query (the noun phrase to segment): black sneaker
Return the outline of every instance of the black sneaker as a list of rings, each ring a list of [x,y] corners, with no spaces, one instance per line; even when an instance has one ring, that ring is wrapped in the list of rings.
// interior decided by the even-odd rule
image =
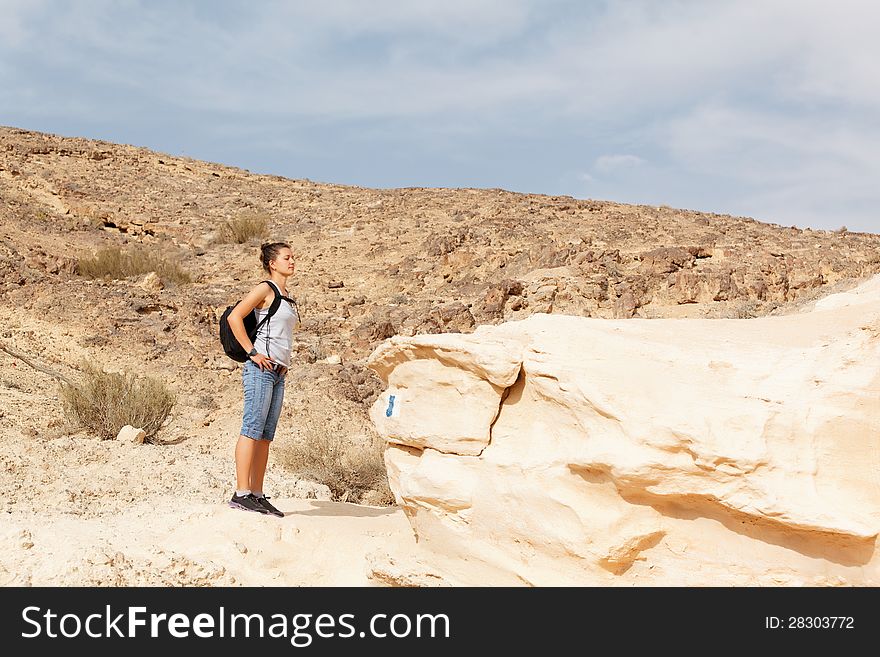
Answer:
[[[268,501],[268,497],[264,496],[262,497],[257,497],[255,498],[265,511],[263,512],[279,517],[284,517],[284,513],[275,507]]]
[[[239,496],[235,493],[228,504],[232,508],[267,514],[267,510],[254,495],[249,493],[243,496]]]

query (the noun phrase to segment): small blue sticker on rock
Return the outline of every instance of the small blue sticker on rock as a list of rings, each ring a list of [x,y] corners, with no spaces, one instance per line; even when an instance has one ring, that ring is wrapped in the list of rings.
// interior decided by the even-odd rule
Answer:
[[[386,417],[391,417],[394,409],[394,405],[396,396],[394,395],[390,395],[388,405],[385,412]]]

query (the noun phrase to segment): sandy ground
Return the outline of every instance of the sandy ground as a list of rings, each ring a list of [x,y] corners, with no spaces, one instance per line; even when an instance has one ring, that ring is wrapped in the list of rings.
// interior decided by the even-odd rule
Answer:
[[[371,560],[382,559],[389,550],[405,554],[414,542],[411,528],[402,511],[395,507],[371,507],[317,500],[279,499],[272,501],[287,514],[283,519],[234,510],[222,504],[193,504],[171,495],[164,499],[133,504],[120,513],[86,519],[49,510],[41,514],[38,523],[31,512],[6,511],[0,531],[0,585],[181,585],[362,586],[378,584],[369,577]]]
[[[399,560],[415,549],[415,536],[399,507],[376,507],[331,501],[327,487],[295,477],[281,462],[281,453],[299,421],[295,416],[285,416],[271,453],[265,489],[286,516],[282,519],[231,509],[226,505],[234,483],[234,446],[240,424],[240,400],[231,398],[202,421],[194,409],[179,412],[164,435],[180,435],[168,444],[143,444],[99,439],[85,432],[71,432],[64,422],[56,383],[46,375],[3,357],[0,391],[0,560],[0,585],[122,586],[129,585],[355,586],[399,583],[369,577],[373,565],[387,562],[389,553]]]

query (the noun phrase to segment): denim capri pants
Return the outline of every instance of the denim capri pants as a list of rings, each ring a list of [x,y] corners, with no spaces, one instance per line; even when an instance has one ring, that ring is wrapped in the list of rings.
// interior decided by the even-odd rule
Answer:
[[[249,359],[244,364],[242,371],[242,379],[244,394],[243,422],[240,434],[254,439],[273,440],[281,410],[285,387],[285,377],[270,369],[261,370],[259,366]]]

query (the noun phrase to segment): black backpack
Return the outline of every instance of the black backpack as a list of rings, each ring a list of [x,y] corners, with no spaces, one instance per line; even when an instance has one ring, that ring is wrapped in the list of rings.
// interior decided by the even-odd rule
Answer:
[[[221,344],[226,355],[237,362],[245,362],[249,358],[246,352],[232,332],[228,322],[228,316],[237,303],[226,308],[219,321],[219,335]],[[259,328],[273,316],[281,305],[282,296],[277,287],[270,281],[266,280],[273,290],[275,296],[266,316],[257,324],[256,309],[244,317],[244,326],[248,336],[253,341]]]

